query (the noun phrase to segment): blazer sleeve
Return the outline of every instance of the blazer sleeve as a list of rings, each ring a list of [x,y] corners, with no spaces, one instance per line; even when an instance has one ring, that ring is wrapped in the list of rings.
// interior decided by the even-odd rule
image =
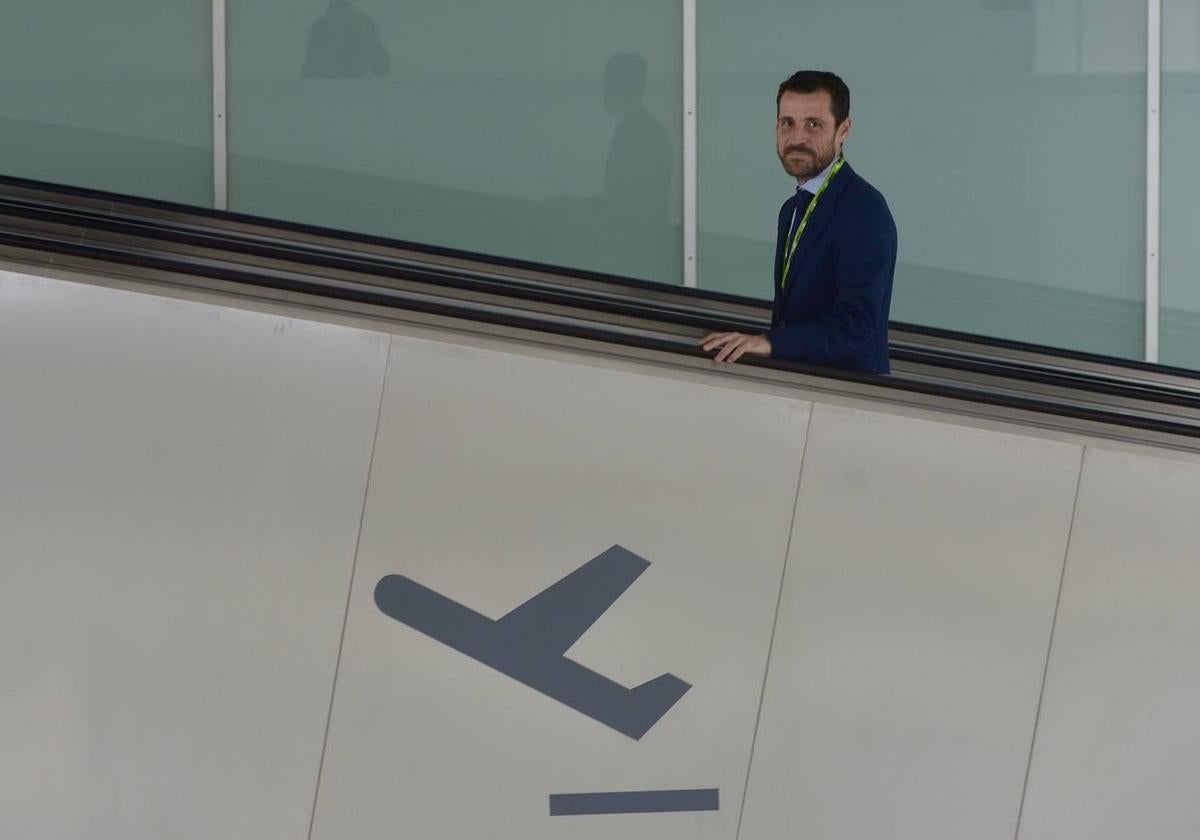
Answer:
[[[834,271],[835,298],[830,308],[812,319],[771,329],[767,333],[772,357],[824,363],[844,358],[859,349],[880,329],[887,326],[877,323],[884,315],[884,302],[891,288],[897,253],[897,234],[894,222],[885,203],[871,203],[853,217],[853,221],[843,229]]]

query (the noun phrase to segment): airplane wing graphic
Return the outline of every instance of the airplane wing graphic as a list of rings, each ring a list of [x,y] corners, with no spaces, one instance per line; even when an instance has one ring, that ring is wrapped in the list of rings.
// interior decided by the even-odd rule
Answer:
[[[649,562],[620,546],[613,546],[576,570],[514,609],[496,622],[496,631],[508,637],[512,644],[531,651],[536,650],[546,655],[563,655],[636,580],[650,566]]]
[[[692,686],[670,674],[664,674],[630,690],[562,655],[610,607],[650,564],[622,547],[615,545],[498,620],[493,620],[399,574],[386,576],[376,585],[375,600],[381,612],[632,738],[640,740]]]

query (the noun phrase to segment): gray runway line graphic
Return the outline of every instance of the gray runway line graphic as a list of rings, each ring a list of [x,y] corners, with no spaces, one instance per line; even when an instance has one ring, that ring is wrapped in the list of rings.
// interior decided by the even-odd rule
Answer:
[[[647,561],[616,544],[498,620],[492,620],[402,575],[389,575],[380,580],[375,589],[375,604],[388,616],[423,633],[633,739],[641,739],[692,686],[667,672],[631,690],[566,658],[564,654],[650,565]]]
[[[550,816],[561,816],[712,811],[719,810],[719,789],[696,789],[692,790],[678,790],[553,794],[549,798]]]

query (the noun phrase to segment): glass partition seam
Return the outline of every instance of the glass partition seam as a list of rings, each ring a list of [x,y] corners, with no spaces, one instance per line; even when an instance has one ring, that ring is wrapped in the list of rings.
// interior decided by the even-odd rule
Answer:
[[[1146,241],[1145,362],[1156,363],[1159,357],[1160,284],[1160,247],[1161,147],[1162,28],[1162,0],[1147,0],[1147,62]]]
[[[697,159],[698,132],[697,127],[697,0],[683,0],[682,6],[683,102],[683,163],[682,182],[683,186],[684,286],[691,288],[697,287]]]
[[[213,167],[214,209],[227,211],[228,203],[227,92],[226,5],[226,0],[212,0],[212,87]]]

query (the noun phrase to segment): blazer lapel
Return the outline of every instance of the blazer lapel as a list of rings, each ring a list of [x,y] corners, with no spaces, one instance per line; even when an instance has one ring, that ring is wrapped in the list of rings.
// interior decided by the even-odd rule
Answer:
[[[772,275],[772,280],[774,285],[775,297],[779,297],[778,293],[780,286],[780,277],[783,265],[784,250],[786,246],[785,240],[787,235],[792,211],[795,205],[794,196],[782,205],[777,222],[777,232],[774,271]]]
[[[783,268],[785,251],[787,244],[786,240],[792,224],[793,215],[796,211],[796,197],[794,193],[781,207],[777,222],[778,230],[777,234],[774,270],[772,275],[773,297],[773,323],[779,320],[786,294],[786,288],[781,283],[781,275]]]
[[[806,260],[810,256],[835,214],[839,200],[853,172],[847,162],[826,188],[811,216],[797,247],[784,290],[785,299],[797,284],[797,280],[802,274]]]

